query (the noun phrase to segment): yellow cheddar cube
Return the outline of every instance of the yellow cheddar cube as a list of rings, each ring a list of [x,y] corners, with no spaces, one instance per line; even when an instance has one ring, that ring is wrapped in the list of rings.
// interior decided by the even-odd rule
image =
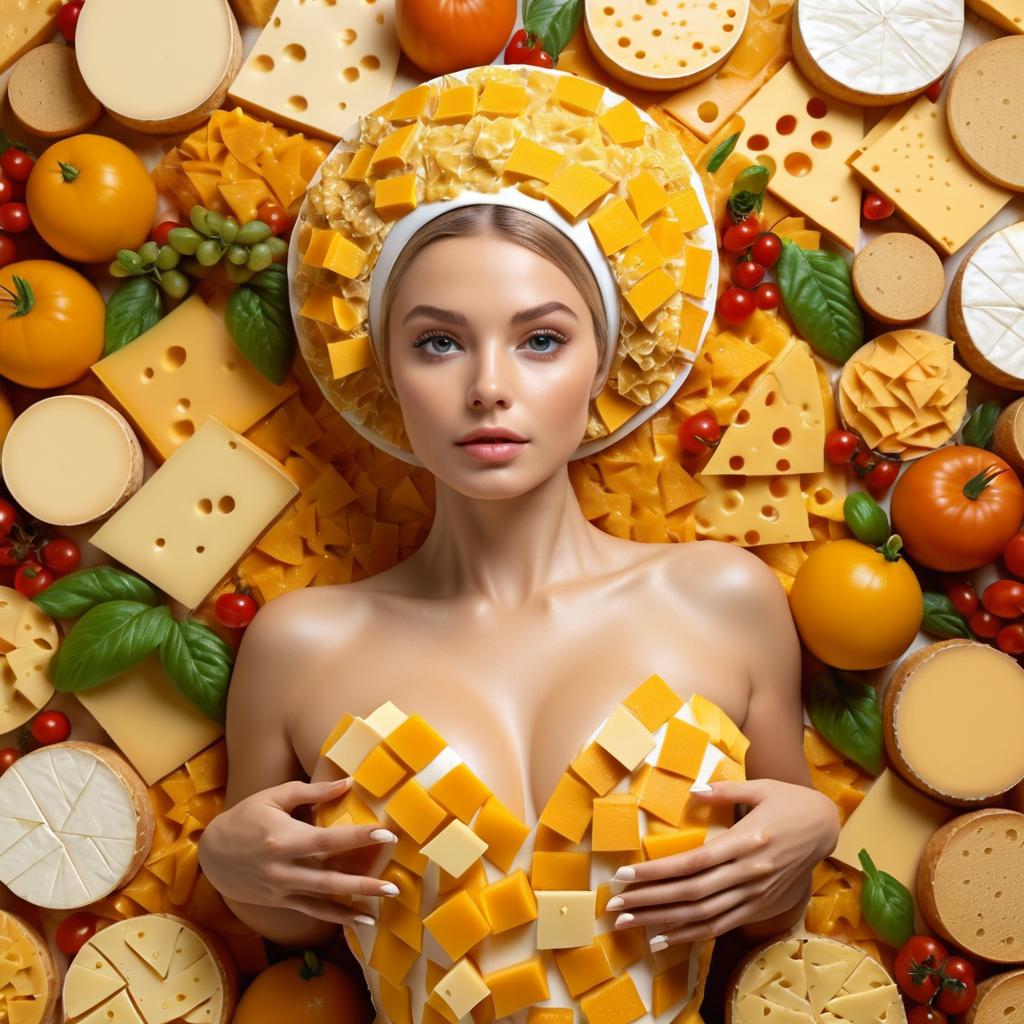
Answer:
[[[532,855],[531,870],[531,885],[534,890],[566,890],[590,888],[590,855],[585,852],[563,851],[544,851],[535,849]]]
[[[646,276],[664,264],[665,260],[664,255],[648,233],[644,233],[640,239],[628,247],[622,255],[620,267],[623,277],[630,281],[635,281]]]
[[[642,839],[645,856],[651,860],[689,851],[703,844],[706,836],[706,828],[702,826],[687,826],[667,833],[649,834]]]
[[[600,106],[605,91],[604,87],[579,76],[571,75],[559,76],[552,98],[564,107],[577,113],[588,115],[595,115]]]
[[[339,720],[324,741],[320,749],[320,756],[325,757],[347,730],[356,717],[350,713],[346,712]]]
[[[648,952],[648,947],[643,926],[610,930],[596,936],[596,942],[603,946],[614,971],[619,974],[627,967],[643,958]],[[612,912],[617,916],[619,911]]]
[[[394,933],[386,928],[380,927],[377,931],[373,949],[368,963],[395,987],[400,986],[412,965],[419,956],[419,952],[406,944]]]
[[[465,874],[474,862],[477,862],[487,847],[486,843],[461,821],[454,819],[422,848],[421,852],[453,877],[458,878]]]
[[[352,156],[341,175],[342,179],[351,182],[363,181],[368,171],[375,147],[371,145],[362,145]]]
[[[418,952],[422,952],[422,922],[419,916],[395,898],[381,900],[379,918],[380,924],[394,933],[406,944]]]
[[[476,87],[472,85],[460,85],[442,90],[432,120],[440,124],[464,124],[477,113],[477,94]]]
[[[458,1020],[462,1019],[478,1004],[490,994],[481,974],[468,958],[462,958],[436,984],[433,991],[442,999]]]
[[[383,220],[391,220],[403,215],[416,207],[417,203],[416,185],[417,177],[413,171],[402,175],[379,179],[374,186],[374,209]]]
[[[384,807],[385,811],[399,827],[418,843],[422,844],[443,823],[447,816],[447,812],[431,798],[425,789],[416,779],[412,777],[397,790]]]
[[[562,154],[522,136],[516,140],[502,173],[516,178],[535,179],[548,183],[552,180],[562,165],[566,162],[566,157]]]
[[[527,923],[537,918],[537,900],[523,870],[519,869],[503,878],[485,887],[479,894],[479,902],[489,922],[492,933],[496,934]]]
[[[330,231],[331,236],[327,250],[323,258],[322,267],[347,278],[357,278],[366,265],[366,254],[361,248],[338,231]],[[309,249],[313,248],[312,241]]]
[[[445,748],[446,742],[419,714],[409,716],[387,736],[386,743],[397,756],[415,772],[419,772]]]
[[[438,889],[439,896],[459,889],[464,890],[476,899],[480,891],[490,883],[482,860],[478,859],[461,875],[456,877],[441,868],[439,872]]]
[[[515,857],[530,831],[529,827],[519,819],[496,797],[492,795],[484,804],[473,824],[471,829],[489,845],[484,854],[490,862],[503,871],[508,871]]]
[[[685,350],[695,351],[708,317],[708,312],[688,299],[684,299],[680,315],[679,340],[679,346]]]
[[[332,308],[336,326],[345,331],[351,330],[359,323],[360,318],[354,306],[342,297],[335,295],[332,299]]]
[[[543,959],[538,957],[527,961],[502,968],[484,975],[484,981],[491,993],[496,1018],[505,1017],[533,1004],[545,1001],[550,997],[547,981],[546,969]]]
[[[591,849],[596,852],[640,850],[638,803],[636,795],[628,794],[614,794],[593,799],[593,827]]]
[[[663,186],[651,172],[645,170],[627,182],[627,191],[630,203],[638,220],[643,224],[651,217],[662,210],[669,203],[669,197]]]
[[[411,1001],[411,994],[408,986],[394,986],[381,975],[380,983],[381,1009],[391,1024],[412,1024]]]
[[[613,432],[630,419],[641,407],[615,391],[609,382],[595,400],[599,416],[609,432]]]
[[[544,190],[545,197],[569,219],[575,221],[584,210],[608,192],[614,183],[582,163],[572,163],[558,171]]]
[[[354,928],[347,926],[343,926],[342,930],[346,943],[353,955],[361,964],[365,962],[365,955]]]
[[[706,224],[707,220],[696,192],[692,189],[687,188],[671,194],[667,200],[667,204],[679,221],[684,231],[688,232]]]
[[[398,839],[392,854],[393,859],[414,874],[422,878],[425,872],[429,862],[427,858],[421,854],[419,849],[421,844],[405,833],[400,831],[398,835]]]
[[[300,309],[300,315],[335,327],[335,320],[332,302],[334,297],[331,290],[313,287],[309,292]]]
[[[670,686],[658,675],[652,675],[621,702],[635,715],[648,730],[654,732],[678,712],[684,703]]]
[[[644,237],[643,229],[627,202],[623,198],[617,197],[604,204],[587,220],[605,255],[612,255]]]
[[[490,790],[465,763],[460,763],[431,786],[428,791],[433,798],[461,821],[468,824],[476,812],[491,794]]]
[[[604,796],[629,772],[622,764],[597,743],[591,741],[570,764],[571,769],[599,795]]]
[[[613,711],[595,737],[596,742],[632,772],[655,746],[656,742],[655,736],[624,706],[620,704]]]
[[[722,741],[722,712],[718,706],[696,691],[691,698],[690,703],[693,714],[697,722],[707,733],[711,743],[719,747]]]
[[[489,923],[471,896],[463,890],[459,890],[424,919],[424,925],[445,952],[453,961],[458,959],[491,932]]]
[[[727,756],[723,756],[721,760],[716,764],[708,779],[709,782],[715,782],[724,780],[741,781],[745,780],[745,774],[742,766]]]
[[[652,985],[652,1011],[655,1016],[660,1015],[683,1000],[688,994],[688,983],[689,967],[688,963],[677,965],[655,976]]]
[[[430,88],[426,83],[405,91],[396,98],[387,113],[387,119],[393,123],[399,121],[419,118],[425,112],[430,96]]]
[[[407,769],[381,745],[377,745],[356,769],[352,777],[354,781],[376,797],[381,797],[392,789],[407,776]]]
[[[677,290],[674,279],[661,267],[650,273],[626,292],[624,296],[634,311],[638,319],[642,321],[658,310]]]
[[[419,123],[414,122],[390,132],[377,146],[369,161],[369,169],[374,175],[381,176],[406,167],[408,153],[418,133]]]
[[[690,782],[677,774],[655,767],[649,772],[640,795],[639,807],[672,826],[678,825],[682,816],[689,792]]]
[[[589,827],[593,812],[593,794],[591,790],[566,771],[561,777],[540,816],[539,821],[548,827],[576,843],[580,842]]]
[[[524,86],[494,81],[487,81],[479,100],[478,111],[485,116],[492,117],[498,116],[517,117],[522,113],[526,102],[526,90]]]
[[[668,723],[662,747],[657,762],[657,767],[692,780],[697,778],[709,738],[705,731],[679,718],[672,718]]]
[[[633,146],[638,145],[644,140],[645,126],[644,122],[635,106],[631,102],[624,100],[598,116],[597,122],[614,143],[624,146]]]
[[[712,251],[687,244],[684,253],[684,269],[680,283],[680,290],[689,295],[699,298],[703,298],[706,291],[712,256]]]
[[[350,790],[341,800],[338,805],[338,816],[347,814],[355,824],[372,824],[378,821],[378,816],[360,796],[354,791]],[[325,824],[332,824],[329,820]]]
[[[553,955],[558,969],[562,976],[571,996],[575,998],[597,985],[615,976],[605,946],[595,941],[593,944],[576,948],[555,950]]]
[[[664,256],[666,260],[675,259],[682,254],[686,236],[679,221],[663,214],[655,218],[649,230],[650,235]]]
[[[391,899],[403,905],[414,914],[419,914],[422,896],[422,879],[400,864],[392,861],[381,872],[380,876],[383,880],[391,882],[397,886],[400,892]]]
[[[312,228],[308,242],[302,254],[302,260],[305,265],[322,268],[332,241],[337,232],[332,229]]]
[[[642,1000],[630,975],[626,973],[604,983],[580,998],[580,1009],[589,1024],[630,1024],[647,1013],[647,1009]]]
[[[470,1015],[474,1024],[494,1024],[495,1016],[492,999],[488,998],[473,1008]]]
[[[533,1007],[528,1010],[527,1024],[574,1024],[574,1011],[570,1008],[540,1007]]]
[[[327,347],[333,379],[341,379],[370,365],[374,361],[368,335],[364,334],[328,343]]]
[[[543,824],[537,824],[534,845],[534,851],[557,852],[566,852],[576,850],[576,843]]]

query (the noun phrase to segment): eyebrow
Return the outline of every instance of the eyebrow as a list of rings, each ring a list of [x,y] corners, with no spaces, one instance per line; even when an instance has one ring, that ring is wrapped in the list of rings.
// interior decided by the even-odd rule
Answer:
[[[458,325],[465,325],[469,322],[464,315],[456,311],[448,310],[429,305],[419,304],[412,308],[404,318],[403,324],[419,315]],[[511,319],[510,323],[515,324],[532,321],[556,311],[562,311],[568,314],[578,321],[577,315],[564,303],[557,301],[551,301],[546,303],[517,312]]]

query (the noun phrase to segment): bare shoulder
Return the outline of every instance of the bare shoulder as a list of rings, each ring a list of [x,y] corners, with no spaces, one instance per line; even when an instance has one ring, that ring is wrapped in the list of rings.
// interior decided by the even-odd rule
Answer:
[[[695,599],[702,605],[715,607],[724,606],[740,611],[768,613],[781,607],[789,608],[786,593],[775,573],[766,563],[751,551],[738,545],[714,540],[703,540],[695,543],[665,545],[668,550],[665,560],[680,588],[681,594],[691,601]]]

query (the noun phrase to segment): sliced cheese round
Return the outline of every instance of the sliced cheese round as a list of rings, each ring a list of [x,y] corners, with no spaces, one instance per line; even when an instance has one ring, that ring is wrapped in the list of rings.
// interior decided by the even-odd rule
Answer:
[[[7,732],[20,726],[46,705],[53,695],[54,689],[48,673],[49,662],[59,647],[59,633],[54,621],[29,599],[12,588],[0,587],[0,649],[5,653],[0,653],[0,732]]]
[[[977,984],[976,997],[963,1019],[963,1024],[1010,1024],[1024,1015],[1024,968],[1002,973],[985,979]]]
[[[127,421],[110,404],[90,396],[57,395],[32,404],[15,420],[7,436],[0,459],[4,481],[15,500],[30,514],[45,523],[63,526],[86,524],[111,513],[137,490],[143,479],[143,454],[139,441]]]
[[[1024,220],[1001,229],[980,242],[962,262],[951,287],[948,308],[948,323],[959,353],[965,364],[975,373],[994,384],[1018,391],[1024,391]]]
[[[0,880],[22,899],[39,907],[58,909],[79,908],[106,896],[136,874],[151,849],[154,830],[154,814],[146,787],[125,760],[113,751],[97,744],[70,741],[38,749],[17,760],[0,778]]]
[[[81,73],[90,91],[115,117],[142,131],[158,133],[182,131],[202,123],[222,103],[241,62],[242,47],[237,25],[226,0],[100,0],[77,21],[75,48]]]
[[[59,981],[53,958],[42,936],[28,923],[16,915],[0,911],[0,1007],[6,1008],[6,1016],[1,1019],[12,1024],[48,1024],[59,994]]]
[[[943,937],[971,955],[1002,964],[1024,963],[1024,859],[1024,814],[1004,808],[990,807],[963,814],[942,826],[931,836],[921,856],[916,883],[918,907],[927,924]]]
[[[965,24],[963,0],[799,0],[793,24],[793,55],[805,76],[824,92],[844,101],[867,106],[886,106],[918,94],[944,74],[956,56]]]
[[[128,1021],[139,1024],[229,1024],[237,1001],[237,978],[235,966],[218,941],[185,919],[167,914],[148,914],[121,921],[103,928],[86,943],[76,955],[66,975],[62,994],[66,1024],[104,1024],[108,1021]]]
[[[865,312],[882,323],[900,325],[923,319],[937,306],[945,289],[945,275],[941,261],[933,248],[919,236],[904,232],[888,232],[877,237],[855,255],[851,273],[852,284],[857,299]]]

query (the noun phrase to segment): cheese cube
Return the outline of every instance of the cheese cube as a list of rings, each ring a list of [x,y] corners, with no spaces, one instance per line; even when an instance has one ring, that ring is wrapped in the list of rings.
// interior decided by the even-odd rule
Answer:
[[[646,1014],[647,1010],[637,990],[631,975],[624,973],[613,979],[602,984],[581,997],[579,1007],[588,1024],[630,1024]]]
[[[606,255],[610,255],[641,239],[645,233],[632,210],[623,198],[616,198],[601,206],[587,221]]]
[[[392,701],[386,701],[365,717],[365,722],[383,737],[387,737],[408,717]]]
[[[651,172],[645,170],[627,182],[627,192],[629,196],[629,201],[638,220],[642,224],[665,207],[669,201],[669,197],[663,186]]]
[[[479,901],[490,924],[492,933],[499,933],[529,922],[537,918],[537,900],[523,870],[520,869],[482,889],[479,895]]]
[[[356,770],[352,773],[354,781],[376,797],[382,797],[406,777],[407,773],[405,768],[380,745],[374,747]]]
[[[440,979],[433,991],[445,1002],[457,1019],[463,1018],[479,1003],[491,993],[480,973],[469,959],[463,957]]]
[[[388,1020],[395,1024],[412,1024],[411,1001],[411,992],[408,985],[395,987],[381,975],[379,980],[381,1003],[381,1007]]]
[[[684,260],[684,269],[680,283],[680,290],[685,293],[698,298],[703,298],[706,291],[708,278],[712,257],[712,251],[689,245],[685,247]]]
[[[357,278],[366,265],[366,253],[340,232],[333,232],[322,266],[324,268],[347,278]]]
[[[135,571],[189,608],[195,609],[299,490],[275,461],[256,446],[210,415],[198,430],[146,482],[143,487],[90,537],[92,544]],[[121,351],[130,351],[136,342]]]
[[[563,154],[541,145],[521,135],[516,141],[501,173],[519,178],[534,178],[549,183],[567,159]]]
[[[679,718],[674,717],[669,721],[657,763],[657,767],[690,779],[697,778],[709,739],[707,732]]]
[[[556,964],[571,995],[574,999],[596,985],[615,977],[605,945],[595,942],[589,945],[568,949],[558,949],[553,954]]]
[[[690,782],[679,775],[655,767],[647,776],[639,801],[639,807],[669,824],[674,826],[679,824],[688,797]]]
[[[380,876],[383,880],[392,882],[398,887],[399,892],[393,899],[415,914],[419,912],[422,898],[422,878],[418,877],[400,864],[392,862],[383,869]]]
[[[442,90],[432,120],[440,124],[464,124],[477,113],[477,93],[474,85],[459,85]]]
[[[515,857],[531,830],[519,819],[496,797],[492,795],[484,804],[472,825],[472,830],[487,843],[486,858],[503,871],[508,871]]]
[[[715,766],[708,778],[708,782],[714,782],[722,780],[744,781],[745,775],[742,766],[732,759],[727,756],[723,756]]]
[[[663,254],[649,234],[644,233],[638,241],[628,247],[622,255],[621,262],[621,274],[629,282],[634,282],[644,277],[663,265],[665,261]]]
[[[462,876],[487,848],[486,842],[481,839],[462,822],[456,819],[451,822],[421,849],[421,852],[455,878]]]
[[[593,802],[593,813],[592,850],[596,852],[640,850],[640,842],[638,806],[637,796],[631,794],[613,794],[608,796],[595,798]]]
[[[717,746],[721,743],[722,735],[722,713],[716,704],[704,697],[700,692],[695,692],[690,699],[690,705],[697,723],[706,731],[712,743]]]
[[[557,949],[591,945],[595,939],[596,894],[594,890],[547,890],[536,893],[538,909],[537,926],[537,949]]]
[[[707,830],[706,826],[700,825],[686,826],[668,833],[649,834],[643,838],[642,843],[647,859],[656,859],[688,851],[702,845],[705,840]]]
[[[575,112],[586,115],[595,115],[601,104],[605,88],[598,84],[581,77],[573,75],[565,75],[558,78],[552,97],[564,107]]]
[[[398,96],[391,105],[387,112],[387,119],[392,123],[403,120],[416,119],[423,115],[430,97],[430,87],[426,83],[405,91]]]
[[[408,153],[417,135],[419,128],[418,121],[392,131],[378,144],[369,162],[369,169],[374,175],[381,176],[406,167]]]
[[[656,1017],[683,1000],[689,994],[689,962],[676,965],[656,975],[653,980],[652,991],[652,1012]]]
[[[499,116],[516,117],[521,114],[526,102],[526,90],[524,86],[494,81],[486,82],[479,100],[478,112],[489,117]]]
[[[590,823],[593,812],[593,795],[591,790],[566,771],[561,777],[539,818],[541,823],[576,843],[580,842]]]
[[[679,711],[683,704],[682,700],[668,684],[658,675],[652,675],[623,700],[623,704],[638,718],[647,729],[655,731]]]
[[[615,391],[609,382],[598,396],[595,402],[599,415],[609,431],[614,432],[620,426],[628,420],[640,409],[639,405],[622,396]]]
[[[656,742],[655,736],[624,706],[620,704],[612,713],[595,737],[595,741],[631,771],[638,765],[655,746]]]
[[[674,259],[682,254],[685,240],[685,233],[680,223],[677,219],[662,214],[655,218],[649,229],[650,235],[666,259]]]
[[[476,812],[491,794],[490,790],[465,763],[460,763],[427,789],[433,798],[461,821],[468,824]]]
[[[708,312],[688,299],[684,299],[680,316],[680,326],[678,340],[680,348],[695,353],[701,339],[708,316]]]
[[[531,885],[534,890],[555,890],[586,889],[590,888],[590,856],[585,852],[535,850],[532,855],[531,870]]]
[[[422,922],[419,916],[396,898],[381,899],[379,919],[381,925],[391,931],[409,946],[418,952],[422,952]]]
[[[374,209],[383,220],[392,220],[407,213],[416,207],[417,203],[416,183],[417,177],[414,171],[406,174],[378,180],[374,186]]]
[[[490,926],[486,918],[467,891],[459,890],[424,919],[424,926],[453,961],[459,959],[472,947],[490,933]]]
[[[375,147],[371,145],[362,145],[352,156],[341,175],[342,180],[354,182],[364,180],[369,169],[370,161],[373,155]]]
[[[368,963],[394,986],[401,986],[403,980],[419,956],[419,952],[405,943],[394,932],[380,926],[377,930],[373,949]]]
[[[597,119],[600,126],[614,143],[624,146],[635,146],[642,142],[644,137],[645,125],[636,108],[631,102],[625,100],[601,114]]]
[[[639,320],[643,321],[656,311],[676,292],[676,285],[671,276],[662,268],[658,268],[647,275],[625,293],[625,297]]]
[[[327,758],[349,775],[353,775],[374,748],[382,741],[383,737],[363,719],[358,717],[353,720],[326,754]]]
[[[478,901],[479,892],[490,883],[482,860],[477,858],[461,876],[454,876],[442,868],[439,869],[438,888],[438,895],[442,895],[459,890],[464,890]]]
[[[399,832],[397,842],[392,853],[393,860],[421,878],[424,874],[429,863],[428,858],[419,852],[420,843],[404,832]],[[375,815],[373,820],[377,820]]]
[[[355,337],[338,340],[327,345],[333,379],[338,380],[370,365],[374,361],[368,335],[360,335]]]
[[[707,219],[701,206],[697,193],[692,189],[687,188],[674,193],[667,198],[667,205],[672,210],[679,221],[684,231],[688,232],[707,224]]]
[[[447,816],[447,812],[430,797],[425,788],[413,777],[406,782],[398,789],[385,806],[384,810],[393,819],[397,825],[411,836],[417,843],[422,844],[440,826]]]
[[[629,771],[600,745],[592,740],[571,763],[572,771],[585,781],[597,794],[602,796],[609,792]]]
[[[649,951],[643,927],[617,929],[596,935],[596,941],[605,948],[610,962],[616,973],[620,973],[627,967],[648,955]]]
[[[574,1024],[574,1011],[569,1008],[543,1007],[533,1007],[528,1010],[527,1024]]]
[[[491,993],[494,1009],[495,1018],[500,1019],[538,1002],[542,1002],[550,997],[548,988],[545,963],[538,957],[527,961],[502,968],[484,975],[484,981]]]
[[[386,741],[391,750],[414,771],[419,772],[445,748],[446,742],[419,714],[409,716],[389,734]]]
[[[574,162],[556,173],[544,191],[545,197],[569,219],[575,221],[582,212],[612,188],[613,182],[583,164]]]

